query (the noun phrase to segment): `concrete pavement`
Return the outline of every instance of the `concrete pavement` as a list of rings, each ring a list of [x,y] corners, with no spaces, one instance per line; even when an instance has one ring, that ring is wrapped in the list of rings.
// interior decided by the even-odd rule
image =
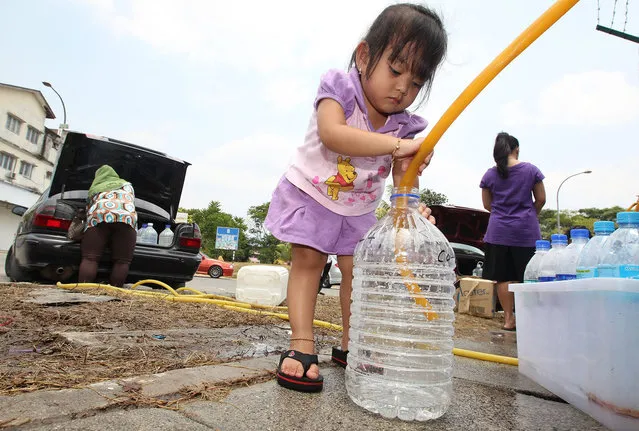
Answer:
[[[595,421],[518,373],[516,367],[462,358],[455,358],[453,405],[441,419],[424,423],[387,420],[363,410],[350,401],[344,389],[344,370],[330,365],[328,355],[323,355],[321,367],[325,380],[324,390],[318,394],[301,394],[279,387],[271,376],[277,362],[277,356],[242,361],[220,365],[177,370],[155,375],[136,377],[91,385],[87,388],[56,391],[42,391],[10,397],[0,397],[0,428],[47,430],[183,430],[312,430],[323,431],[348,429],[361,430],[447,430],[451,429],[478,430],[604,430]],[[178,410],[149,408],[153,401],[177,399],[182,388],[205,384],[210,387],[247,378],[270,379],[266,382],[237,386],[220,401],[191,400],[172,406]],[[136,399],[139,409],[128,401]]]

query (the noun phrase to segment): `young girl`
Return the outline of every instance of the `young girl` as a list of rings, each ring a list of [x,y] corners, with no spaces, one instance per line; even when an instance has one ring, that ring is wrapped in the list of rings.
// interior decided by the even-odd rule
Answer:
[[[392,170],[393,182],[397,186],[422,140],[412,138],[427,127],[426,120],[405,111],[421,93],[425,97],[430,89],[434,75],[446,52],[447,37],[440,18],[432,11],[422,6],[411,4],[396,4],[388,7],[377,17],[363,41],[358,44],[352,56],[349,73],[331,70],[322,77],[304,144],[297,149],[292,163],[274,191],[265,225],[278,240],[292,243],[292,261],[288,287],[288,306],[292,333],[289,350],[282,355],[277,374],[279,384],[295,390],[310,392],[321,391],[323,383],[314,353],[313,320],[320,276],[329,254],[336,254],[342,275],[340,294],[343,328],[341,349],[334,349],[333,359],[345,367],[347,354],[354,249],[357,243],[376,221],[375,210],[384,192],[384,182]],[[431,153],[418,169],[420,174],[430,161]],[[430,209],[422,206],[422,214],[430,217]]]

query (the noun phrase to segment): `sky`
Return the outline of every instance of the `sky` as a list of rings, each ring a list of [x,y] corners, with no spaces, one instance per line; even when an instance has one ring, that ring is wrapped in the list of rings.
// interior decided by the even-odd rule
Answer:
[[[321,75],[331,68],[346,69],[352,51],[388,1],[362,0],[307,2],[295,1],[123,0],[1,0],[0,5],[5,42],[0,59],[0,82],[40,89],[59,118],[47,121],[47,127],[57,128],[63,117],[58,97],[40,81],[50,81],[65,101],[70,129],[114,138],[146,146],[190,162],[181,202],[183,208],[205,208],[210,201],[220,201],[224,211],[244,218],[249,207],[268,202],[296,147],[303,142]],[[537,165],[546,176],[547,208],[556,209],[557,186],[569,175],[589,169],[593,173],[572,178],[560,188],[560,209],[629,206],[639,192],[639,45],[595,30],[598,10],[596,0],[583,0],[508,66],[461,114],[439,141],[432,162],[421,178],[421,186],[446,194],[450,204],[481,208],[480,178],[493,164],[492,151],[496,134],[504,130],[520,139],[520,159]],[[449,38],[449,51],[426,102],[410,110],[430,121],[424,137],[458,95],[511,41],[553,3],[549,0],[442,0],[425,2],[442,15]],[[600,23],[621,30],[626,20],[625,2],[600,0]],[[628,1],[626,32],[639,36],[639,0]],[[613,3],[618,5],[612,24]]]

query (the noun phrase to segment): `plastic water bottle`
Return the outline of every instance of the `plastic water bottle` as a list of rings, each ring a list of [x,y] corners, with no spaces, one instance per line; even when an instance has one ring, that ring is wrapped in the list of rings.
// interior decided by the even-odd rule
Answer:
[[[165,230],[162,231],[159,236],[159,245],[161,246],[168,247],[172,245],[173,241],[174,235],[171,229],[171,225],[170,224],[166,224],[165,226]]]
[[[538,281],[543,282],[555,281],[557,272],[557,264],[561,254],[567,246],[567,236],[562,234],[553,234],[551,237],[551,248],[548,252],[542,259],[540,265]]]
[[[571,243],[566,248],[558,260],[557,265],[556,281],[576,279],[576,271],[578,258],[583,248],[587,243],[589,239],[590,233],[588,229],[573,229],[570,231]]]
[[[472,275],[481,278],[483,274],[483,262],[479,261],[474,269],[473,268]]]
[[[610,235],[615,229],[615,224],[611,221],[598,221],[594,223],[594,236],[590,240],[583,248],[580,254],[577,262],[576,273],[578,279],[587,278],[598,277],[598,271],[597,266],[599,261],[600,253],[602,247]]]
[[[451,402],[452,387],[454,299],[455,263],[453,250],[443,234],[418,212],[419,196],[414,189],[409,193],[395,189],[388,214],[377,222],[357,245],[354,255],[354,273],[350,322],[348,363],[345,374],[346,389],[349,396],[357,405],[388,418],[423,421],[437,418],[444,414]]]
[[[633,278],[639,276],[639,212],[619,212],[617,216],[618,229],[609,236],[602,249],[598,266],[598,277]]]
[[[154,228],[153,227],[153,223],[148,223],[147,227],[144,232],[142,236],[142,242],[146,244],[149,244],[153,245],[157,244],[158,240],[158,235]]]
[[[540,271],[540,265],[543,258],[548,252],[550,249],[550,242],[546,240],[536,240],[536,251],[526,267],[524,275],[524,283],[538,282]]]
[[[144,223],[141,228],[137,231],[137,237],[136,241],[137,243],[141,243],[143,242],[142,237],[147,227],[147,225],[148,224]]]

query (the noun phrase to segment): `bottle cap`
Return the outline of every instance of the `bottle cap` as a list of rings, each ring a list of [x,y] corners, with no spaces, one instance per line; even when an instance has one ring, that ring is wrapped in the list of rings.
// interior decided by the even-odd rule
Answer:
[[[170,224],[166,224],[165,227],[165,228],[170,229]]]
[[[613,221],[596,221],[593,226],[595,233],[610,233],[614,232],[615,228],[615,225]]]
[[[546,240],[537,240],[536,243],[536,249],[539,250],[546,250],[550,249],[550,242]]]
[[[563,234],[554,234],[552,235],[551,236],[551,243],[554,244],[567,244],[567,236]]]
[[[617,223],[620,224],[635,224],[639,223],[639,212],[633,212],[635,211],[631,212],[619,212],[617,215]]]
[[[576,228],[578,229],[571,229],[570,234],[570,235],[572,239],[579,238],[584,238],[588,239],[590,236],[590,231],[587,229],[582,229]]]

